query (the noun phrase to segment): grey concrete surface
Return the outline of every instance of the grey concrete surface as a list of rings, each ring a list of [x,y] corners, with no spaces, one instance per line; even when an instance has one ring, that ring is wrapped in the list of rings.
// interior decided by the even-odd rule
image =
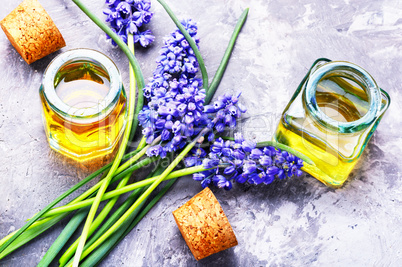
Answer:
[[[402,166],[399,161],[402,150],[401,126],[402,46],[402,2],[398,0],[353,0],[335,1],[303,0],[269,1],[261,0],[245,1],[235,0],[215,1],[175,0],[168,1],[179,18],[191,18],[198,21],[201,51],[211,79],[219,64],[236,21],[244,8],[250,7],[249,17],[240,35],[225,75],[217,93],[243,91],[242,101],[249,108],[239,128],[246,137],[262,141],[271,138],[280,115],[297,86],[314,60],[320,57],[353,62],[368,70],[380,85],[391,95],[392,103],[369,144],[359,165],[343,188],[336,190],[328,188],[309,175],[264,186],[236,186],[229,192],[213,189],[235,231],[240,245],[200,261],[195,261],[179,232],[171,213],[202,189],[200,184],[187,177],[180,179],[162,200],[103,262],[102,266],[353,266],[402,266],[402,199],[401,178]],[[24,221],[59,195],[86,176],[91,171],[73,166],[51,150],[47,143],[41,119],[38,91],[45,68],[57,53],[51,55],[29,66],[19,56],[4,35],[0,32],[0,237],[4,236],[22,226]],[[128,88],[128,63],[123,53],[106,42],[104,35],[70,0],[40,0],[42,4],[58,26],[68,45],[60,51],[82,47],[96,49],[110,56],[117,64]],[[150,48],[137,50],[136,54],[146,77],[151,76],[162,40],[175,27],[157,1],[153,1],[154,17],[149,27],[158,38]],[[67,222],[63,221],[32,242],[0,261],[0,266],[35,266]],[[1,0],[0,20],[17,6],[19,1]],[[87,0],[86,4],[101,17],[104,1]]]

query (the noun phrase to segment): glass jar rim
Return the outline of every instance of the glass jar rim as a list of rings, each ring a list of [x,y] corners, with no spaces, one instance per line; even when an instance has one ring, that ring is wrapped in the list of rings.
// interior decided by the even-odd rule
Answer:
[[[113,61],[108,57],[102,53],[92,49],[84,48],[77,48],[79,49],[74,49],[64,52],[53,59],[45,70],[42,83],[43,85],[44,96],[52,108],[65,117],[68,117],[78,119],[85,119],[97,117],[105,115],[105,110],[112,108],[117,101],[121,92],[122,84],[120,73]],[[110,86],[108,93],[103,100],[98,102],[98,104],[88,108],[80,109],[70,106],[61,100],[59,96],[57,95],[54,84],[54,80],[59,70],[66,64],[75,60],[83,60],[94,61],[102,67],[108,73]]]
[[[365,70],[359,66],[349,62],[343,61],[331,61],[324,64],[320,65],[313,69],[305,86],[304,95],[306,106],[315,119],[317,119],[324,127],[328,127],[340,133],[352,133],[365,128],[373,122],[377,117],[381,109],[381,97],[380,90],[371,75]],[[356,121],[346,122],[341,122],[333,119],[328,116],[320,109],[316,100],[316,95],[317,85],[325,75],[334,71],[342,71],[346,78],[352,77],[352,80],[357,80],[363,85],[362,88],[368,96],[369,104],[369,108],[365,115]]]

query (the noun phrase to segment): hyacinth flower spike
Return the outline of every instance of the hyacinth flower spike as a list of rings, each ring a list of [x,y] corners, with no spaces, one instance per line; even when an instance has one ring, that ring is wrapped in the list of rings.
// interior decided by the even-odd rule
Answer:
[[[141,31],[144,25],[148,24],[153,16],[153,12],[150,11],[151,5],[151,0],[106,0],[107,7],[102,12],[107,16],[106,20],[114,33],[115,32],[126,44],[128,39],[128,34],[132,34],[134,37],[134,42],[139,43],[142,47],[146,47],[153,42],[155,38],[150,30]],[[116,42],[112,40],[112,45],[117,46]],[[107,38],[110,39],[110,37],[107,33]]]

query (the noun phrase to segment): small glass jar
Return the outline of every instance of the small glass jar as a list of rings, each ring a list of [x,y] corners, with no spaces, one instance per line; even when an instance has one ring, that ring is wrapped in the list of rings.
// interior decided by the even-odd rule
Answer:
[[[90,49],[75,49],[63,53],[58,56],[50,63],[45,72],[40,90],[40,96],[43,108],[43,120],[46,134],[50,147],[60,153],[79,162],[87,162],[91,160],[102,158],[112,153],[117,146],[122,135],[125,127],[127,113],[126,96],[119,71],[115,65],[108,57],[101,53]]]
[[[390,103],[390,97],[385,91],[379,88],[374,80],[367,71],[356,65],[348,62],[332,61],[323,58],[316,61],[302,81],[284,111],[274,136],[274,140],[294,148],[312,159],[316,166],[305,164],[304,170],[325,184],[335,188],[342,186],[359,159],[370,138],[375,130],[380,120]]]

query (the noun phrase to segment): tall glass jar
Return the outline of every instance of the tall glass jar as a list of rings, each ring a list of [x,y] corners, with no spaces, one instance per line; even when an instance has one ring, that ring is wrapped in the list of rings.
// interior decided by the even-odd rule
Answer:
[[[357,65],[347,62],[339,62],[326,59],[318,59],[313,65],[297,89],[284,111],[282,115],[274,137],[275,141],[285,144],[305,154],[314,162],[316,166],[305,164],[304,170],[327,185],[336,188],[342,186],[361,156],[363,151],[376,128],[380,120],[390,103],[390,97],[384,90],[380,89],[369,73]]]
[[[40,90],[40,96],[43,108],[43,120],[46,134],[50,147],[68,157],[80,162],[87,162],[91,160],[101,158],[112,153],[117,146],[124,130],[127,115],[126,96],[119,71],[115,65],[108,57],[101,53],[90,49],[75,49],[63,53],[58,56],[50,63],[45,72]]]

